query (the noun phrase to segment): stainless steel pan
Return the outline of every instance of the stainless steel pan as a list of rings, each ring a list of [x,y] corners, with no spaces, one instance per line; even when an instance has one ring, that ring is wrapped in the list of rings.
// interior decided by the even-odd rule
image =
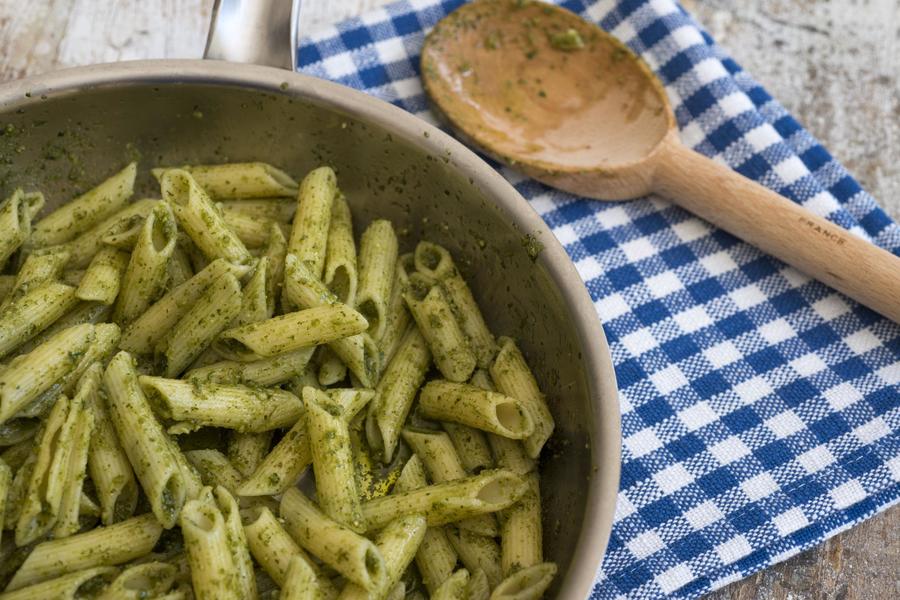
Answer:
[[[584,599],[600,564],[610,532],[619,481],[620,431],[616,384],[607,342],[588,294],[571,261],[542,220],[499,174],[456,140],[398,108],[348,88],[279,68],[213,60],[152,60],[82,67],[18,80],[0,86],[0,175],[6,195],[16,186],[44,190],[50,209],[120,168],[128,159],[139,158],[142,170],[141,193],[159,194],[147,173],[150,166],[265,159],[298,177],[322,162],[335,166],[359,227],[378,215],[392,219],[408,250],[418,238],[429,238],[450,248],[468,279],[494,331],[518,338],[549,400],[558,427],[541,463],[546,557],[560,564],[560,575],[554,589],[560,598]],[[206,56],[291,68],[296,45],[280,43],[296,37],[291,2],[222,1],[217,8]]]

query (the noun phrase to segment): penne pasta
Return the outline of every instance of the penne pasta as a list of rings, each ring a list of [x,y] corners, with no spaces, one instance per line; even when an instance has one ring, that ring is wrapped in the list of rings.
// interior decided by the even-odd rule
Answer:
[[[95,567],[123,564],[149,553],[161,536],[163,528],[152,514],[137,516],[111,526],[98,528],[64,538],[40,542],[32,551],[7,586],[6,591],[12,591],[70,573]]]
[[[13,479],[13,474],[9,465],[0,458],[0,534],[2,534],[6,517],[7,501]]]
[[[208,487],[198,498],[186,502],[181,512],[179,520],[191,573],[192,587],[197,600],[242,600],[241,594],[244,588],[240,579],[241,575],[230,548],[229,532],[223,514],[216,504]]]
[[[361,333],[365,330],[367,324],[365,319],[357,312],[343,305],[325,305],[289,313],[284,315],[226,330],[220,336],[214,347],[222,355],[229,359],[245,361],[268,357],[305,347],[314,346]]]
[[[3,267],[10,256],[30,238],[32,230],[31,216],[24,200],[24,192],[20,189],[16,189],[11,196],[0,203],[0,267]]]
[[[287,240],[279,227],[271,226],[269,230],[269,236],[266,244],[264,256],[268,259],[266,274],[266,293],[269,319],[274,315],[278,298],[282,297],[283,280],[284,282],[285,259],[287,251]]]
[[[393,357],[408,329],[412,319],[403,297],[404,291],[408,284],[408,277],[404,268],[398,259],[390,298],[388,302],[385,328],[381,338],[377,339],[378,346],[382,354],[381,366],[384,370]]]
[[[303,398],[309,442],[316,481],[317,501],[322,511],[332,519],[356,531],[364,531],[360,505],[360,496],[357,487],[348,424],[340,411],[327,409],[331,406],[327,393],[306,386],[303,390]]]
[[[505,509],[518,500],[525,491],[525,485],[519,476],[509,471],[499,470],[487,470],[478,475],[428,486],[407,492],[372,499],[362,504],[362,511],[368,530],[377,530],[399,515],[424,513],[430,526],[447,524],[464,519]]]
[[[216,338],[240,314],[242,302],[240,285],[232,273],[225,273],[213,282],[209,286],[178,322],[168,335],[157,345],[157,352],[167,377],[175,377],[183,371],[209,347]]]
[[[416,553],[415,561],[424,583],[429,592],[433,594],[451,574],[457,562],[458,556],[448,538],[444,527],[427,527],[420,545]],[[418,456],[414,454],[404,466],[394,488],[394,493],[401,493],[418,489],[427,485],[424,467]]]
[[[71,599],[87,597],[94,590],[104,587],[111,582],[119,570],[113,567],[105,566],[86,569],[36,584],[14,591],[8,591],[2,595],[5,600],[32,600],[37,598],[46,599]]]
[[[70,253],[64,247],[54,247],[35,251],[29,254],[20,267],[15,279],[14,285],[9,294],[0,307],[1,310],[22,296],[30,290],[35,288],[48,281],[58,280],[63,275],[63,271],[70,257]]]
[[[221,486],[217,486],[213,492],[215,503],[223,518],[228,549],[231,555],[237,577],[237,585],[238,597],[243,600],[255,600],[257,596],[257,589],[252,562],[237,502],[229,491]]]
[[[368,226],[361,238],[358,262],[359,278],[356,304],[358,309],[369,322],[368,333],[375,339],[382,338],[387,322],[388,305],[390,298],[398,255],[398,241],[391,222],[382,219],[375,221]]]
[[[184,452],[185,458],[199,473],[202,484],[214,488],[220,486],[228,490],[231,494],[235,494],[242,481],[242,476],[231,463],[226,456],[216,449],[198,449]]]
[[[88,456],[88,470],[101,506],[101,520],[104,525],[111,525],[131,517],[135,510],[138,498],[138,489],[133,470],[126,454],[119,441],[108,411],[105,391],[101,390],[91,398],[90,404],[94,417],[95,426],[91,438]]]
[[[394,586],[400,582],[400,578],[415,556],[422,542],[426,529],[425,519],[422,514],[402,516],[390,522],[379,534],[376,539],[376,547],[383,557],[385,574],[380,583],[375,589],[368,590],[354,583],[348,583],[341,592],[338,600],[367,600],[373,597],[377,598],[387,596]]]
[[[431,597],[431,600],[469,600],[466,595],[470,577],[469,572],[465,569],[459,569],[452,574],[434,593]]]
[[[128,353],[123,351],[114,357],[105,371],[103,382],[108,396],[109,412],[120,442],[151,505],[153,513],[162,525],[168,529],[174,526],[187,497],[189,484],[182,470],[180,452],[168,438],[152,411],[139,383],[134,361]]]
[[[58,539],[76,533],[81,527],[79,520],[83,496],[82,490],[86,472],[91,438],[95,425],[95,420],[92,407],[99,390],[103,367],[98,363],[94,363],[80,379],[76,395],[71,402],[69,419],[72,423],[67,443],[70,447],[67,455],[60,457],[60,464],[57,470],[60,492],[58,516],[52,531],[53,537]]]
[[[193,427],[198,428],[202,426],[221,427],[247,432],[259,432],[289,426],[302,416],[303,406],[301,400],[289,392],[274,388],[253,388],[239,385],[205,384],[192,383],[188,381],[140,375],[139,380],[143,392],[163,417],[178,422],[187,422]]]
[[[328,306],[339,307],[354,314],[358,314],[340,301],[319,279],[315,277],[305,264],[292,254],[285,256],[284,297],[293,305],[305,309]],[[330,348],[360,381],[365,387],[372,387],[376,380],[379,368],[379,351],[369,335],[359,334],[332,340],[329,344]]]
[[[312,463],[312,458],[305,418],[299,418],[293,426],[282,438],[254,471],[238,489],[238,494],[242,496],[260,496],[277,494],[283,492],[295,484],[302,473]]]
[[[271,165],[261,162],[249,162],[247,163],[231,163],[212,165],[200,165],[184,166],[177,169],[188,172],[205,191],[213,198],[261,198],[287,196],[294,196],[297,192],[297,184],[287,173]],[[173,168],[157,168],[152,170],[153,174],[161,183],[166,172]]]
[[[255,433],[244,433],[237,431],[232,431],[229,437],[227,449],[227,459],[239,474],[241,479],[248,477],[257,469],[268,453],[271,445],[272,435],[271,431]]]
[[[529,437],[535,428],[529,407],[518,399],[470,385],[443,380],[434,380],[425,385],[420,395],[419,409],[424,417],[436,420],[456,422],[511,439],[524,439]]]
[[[499,338],[500,350],[490,369],[491,378],[499,391],[524,403],[530,411],[535,430],[523,441],[528,457],[536,458],[553,431],[555,424],[544,397],[540,390],[534,377],[523,356],[512,338]]]
[[[495,588],[489,600],[540,600],[551,583],[557,571],[555,563],[541,563],[516,572],[505,579]]]
[[[318,600],[322,594],[316,575],[309,563],[298,555],[293,555],[290,560],[284,582],[278,600]]]
[[[307,347],[251,362],[223,361],[191,370],[184,375],[185,379],[200,382],[230,384],[240,384],[252,386],[262,386],[266,387],[281,384],[303,373],[313,354],[314,347]]]
[[[358,282],[356,245],[354,241],[351,212],[346,200],[342,194],[337,194],[333,200],[331,218],[328,232],[323,281],[339,301],[350,306],[354,306]]]
[[[450,381],[461,382],[468,380],[476,365],[476,358],[457,322],[444,292],[440,286],[435,285],[431,286],[415,273],[410,279],[410,283],[404,296],[407,305],[413,317],[429,346],[436,366],[443,376]]]
[[[431,361],[431,355],[423,337],[417,328],[413,327],[409,330],[378,384],[373,402],[375,420],[384,461],[389,462],[393,457],[403,424],[406,420],[417,392],[423,382]]]
[[[102,240],[108,236],[120,234],[139,226],[157,203],[157,199],[141,199],[125,207],[65,244],[65,248],[70,252],[69,268],[86,268],[99,249],[103,247]]]
[[[457,423],[446,421],[441,424],[449,436],[465,470],[470,473],[476,473],[483,469],[493,467],[493,459],[486,434],[477,429]]]
[[[507,577],[521,569],[530,567],[543,562],[543,542],[541,518],[541,501],[538,474],[532,473],[523,477],[527,483],[527,490],[520,500],[506,511],[501,528],[502,570],[503,576]]]
[[[294,192],[290,198],[263,198],[232,200],[224,200],[220,204],[224,213],[238,213],[249,216],[261,221],[273,221],[284,224],[292,222],[297,206]]]
[[[77,302],[73,309],[58,319],[49,327],[27,342],[16,348],[16,353],[20,355],[27,354],[63,330],[82,324],[101,324],[109,320],[112,310],[110,306],[92,302]]]
[[[238,237],[228,226],[208,195],[187,171],[179,169],[171,169],[164,172],[160,178],[160,185],[163,198],[170,206],[180,226],[204,255],[211,260],[222,258],[232,263],[242,265],[250,263],[252,257]]]
[[[5,422],[49,390],[61,379],[71,372],[77,365],[73,362],[73,358],[84,354],[94,340],[96,329],[95,325],[83,324],[62,331],[27,354],[16,358],[7,368],[0,373],[0,422]]]
[[[337,190],[335,172],[329,167],[325,166],[315,169],[307,174],[300,185],[297,198],[297,206],[286,252],[294,255],[303,262],[314,276],[321,279],[326,257],[326,247],[332,212],[332,206]]]
[[[167,293],[130,324],[123,334],[119,347],[135,354],[148,354],[153,352],[157,345],[201,297],[211,284],[229,272],[238,280],[249,271],[249,267],[233,265],[222,259],[213,261],[190,279]]]
[[[76,305],[75,288],[70,286],[52,281],[48,281],[30,290],[9,304],[0,314],[0,358],[8,354],[18,346],[40,333]]]
[[[34,225],[31,240],[34,245],[39,247],[65,243],[122,209],[133,192],[137,169],[136,163],[132,162],[122,170],[89,191],[50,213]]]
[[[226,210],[219,206],[225,224],[247,248],[259,248],[265,246],[269,238],[270,227],[274,226],[289,233],[287,225],[267,219],[262,219],[238,211]]]
[[[479,571],[484,573],[491,588],[499,584],[503,577],[501,566],[501,549],[493,537],[481,535],[461,528],[457,530],[448,527],[447,536],[459,556],[462,563],[471,574]]]
[[[465,478],[467,474],[461,463],[449,436],[445,432],[421,429],[407,428],[403,430],[403,438],[420,460],[434,483],[440,483]],[[456,524],[461,528],[473,531],[481,535],[490,536],[497,535],[498,531],[494,516],[486,514],[460,521]]]
[[[489,600],[491,589],[487,576],[483,570],[477,569],[471,573],[466,589],[466,596],[468,600]]]
[[[162,293],[166,283],[168,262],[174,251],[177,235],[175,218],[169,205],[159,202],[154,207],[144,221],[122,279],[121,288],[113,312],[113,320],[122,325],[128,324],[147,309]]]
[[[127,568],[117,575],[110,585],[98,596],[98,600],[142,600],[146,598],[157,598],[164,597],[174,588],[177,569],[174,565],[163,562],[153,561],[134,565]]]
[[[367,590],[379,590],[386,575],[384,561],[378,549],[371,541],[329,518],[322,512],[296,488],[290,488],[283,494],[280,507],[280,513],[285,522],[285,528],[299,544],[350,581]]]
[[[107,247],[99,250],[92,260],[80,281],[74,295],[79,299],[85,301],[98,302],[105,305],[112,305],[116,300],[120,292],[123,277],[130,260],[128,254],[111,247]]]

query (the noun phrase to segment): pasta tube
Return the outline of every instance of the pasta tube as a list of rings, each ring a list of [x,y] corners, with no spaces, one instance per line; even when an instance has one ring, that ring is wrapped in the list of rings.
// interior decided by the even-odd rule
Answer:
[[[423,337],[418,329],[414,327],[409,330],[378,384],[373,402],[375,419],[380,436],[383,449],[383,460],[388,463],[393,457],[403,423],[405,422],[417,392],[424,380],[431,361],[431,355]]]
[[[95,326],[86,324],[64,330],[30,352],[17,358],[4,370],[0,373],[0,422],[5,422],[49,389],[74,368],[73,357],[86,352],[93,339]]]
[[[342,194],[337,194],[333,200],[331,217],[328,235],[323,280],[339,301],[351,306],[355,304],[356,293],[358,281],[356,245],[353,236],[352,218],[349,206]]]
[[[234,494],[242,482],[242,476],[222,453],[214,449],[199,449],[184,452],[184,456],[193,467],[198,471],[203,485],[214,487],[220,486]]]
[[[124,569],[100,595],[97,600],[142,600],[146,598],[157,598],[164,597],[174,587],[177,570],[176,566],[164,562],[153,561],[135,565]]]
[[[504,576],[501,567],[501,549],[493,537],[481,535],[464,529],[455,530],[448,528],[447,534],[450,541],[459,556],[462,563],[471,574],[480,571],[485,574],[491,587],[498,585]]]
[[[258,496],[278,494],[293,486],[301,474],[312,463],[312,458],[305,418],[299,418],[292,428],[287,432],[238,490],[240,496]]]
[[[310,564],[298,555],[294,555],[290,559],[287,571],[278,600],[316,600],[322,596],[319,587],[319,582]]]
[[[47,246],[67,242],[122,209],[128,199],[132,196],[137,167],[136,163],[132,162],[123,169],[91,190],[53,211],[35,224],[32,234],[32,243],[36,246]]]
[[[234,430],[230,435],[227,448],[227,458],[239,474],[242,479],[251,475],[262,462],[267,454],[271,445],[272,435],[271,431],[255,433],[244,433]]]
[[[359,492],[357,488],[348,424],[342,417],[341,412],[327,410],[330,401],[326,393],[307,386],[303,391],[303,397],[307,427],[314,471],[316,479],[316,491],[318,503],[323,512],[335,521],[356,531],[364,530],[360,506]]]
[[[292,254],[288,254],[285,259],[284,296],[293,305],[305,309],[327,306],[340,307],[345,310],[358,314],[340,301],[308,268],[302,261]],[[365,387],[370,387],[374,385],[379,369],[379,352],[370,336],[360,334],[330,341],[329,346]]]
[[[517,474],[502,470],[487,470],[478,475],[429,486],[406,492],[372,499],[362,504],[363,517],[366,521],[368,530],[378,530],[398,515],[424,513],[430,526],[446,524],[464,519],[505,509],[519,499],[525,490],[525,484]]]
[[[155,516],[167,529],[173,527],[185,502],[190,482],[185,480],[177,448],[167,437],[140,387],[134,361],[128,353],[123,351],[117,354],[110,363],[104,375],[104,386],[108,395],[110,415],[119,439],[149,501]]]
[[[452,574],[434,593],[431,597],[431,600],[469,600],[466,595],[468,583],[470,578],[469,573],[466,569],[459,569]]]
[[[285,172],[271,165],[261,162],[249,162],[247,163],[231,163],[212,165],[198,165],[184,166],[179,169],[188,172],[205,191],[213,198],[261,198],[287,196],[294,196],[297,192],[297,183]],[[162,183],[165,173],[173,168],[157,168],[152,170],[153,175]]]
[[[130,204],[72,240],[66,243],[65,247],[70,253],[69,268],[85,268],[99,249],[103,246],[102,240],[108,236],[125,232],[140,224],[159,201],[155,199],[143,199]]]
[[[373,590],[367,590],[354,583],[348,583],[344,588],[338,600],[367,600],[373,596],[378,597],[386,596],[399,581],[404,572],[415,556],[417,551],[421,544],[426,530],[425,517],[419,514],[402,516],[389,523],[377,536],[376,545],[383,558],[385,571],[385,576],[378,587]]]
[[[214,339],[239,315],[242,304],[240,285],[232,273],[225,273],[211,284],[171,331],[159,344],[158,349],[164,365],[164,372],[167,377],[174,377],[178,375],[210,346]]]
[[[24,201],[24,192],[20,189],[16,189],[10,197],[0,203],[0,267],[2,267],[10,256],[29,239],[32,230],[31,217]]]
[[[495,588],[490,598],[492,600],[540,600],[552,582],[558,569],[554,563],[541,563],[516,572],[505,579]]]
[[[120,344],[121,349],[138,354],[148,354],[153,352],[157,345],[201,297],[211,284],[227,273],[233,274],[238,280],[247,273],[249,268],[245,266],[234,266],[221,258],[212,262],[190,279],[167,293],[130,324],[123,334]]]
[[[235,563],[230,547],[229,533],[222,513],[213,500],[211,492],[206,487],[206,492],[185,504],[179,519],[191,573],[192,586],[197,600],[241,600],[243,588],[240,571]]]
[[[116,300],[119,294],[123,277],[130,260],[128,254],[111,247],[107,247],[99,250],[90,263],[75,292],[75,296],[81,300],[99,302],[105,305],[112,305]]]
[[[293,254],[306,264],[312,274],[321,279],[326,257],[326,247],[332,212],[332,204],[337,191],[336,177],[333,170],[327,166],[314,169],[301,182],[297,198],[297,206],[287,249],[288,254]]]
[[[429,345],[437,368],[447,380],[458,382],[467,381],[476,365],[476,358],[469,345],[454,316],[445,294],[440,286],[430,286],[417,274],[410,277],[410,284],[404,298],[415,321]]]
[[[281,297],[284,277],[285,261],[287,250],[287,242],[280,228],[271,225],[264,255],[268,261],[266,273],[266,292],[268,311],[268,317],[274,316],[277,300]]]
[[[444,527],[427,527],[421,543],[416,553],[416,565],[429,592],[433,594],[451,574],[457,562],[457,554],[449,540]],[[425,487],[427,483],[424,469],[419,457],[414,454],[406,463],[394,487],[394,493],[401,493]]]
[[[290,223],[294,216],[297,206],[296,197],[296,191],[291,198],[266,198],[231,200],[221,201],[221,207],[227,218],[228,213],[238,213],[249,216],[261,221],[273,221],[284,224]]]
[[[280,511],[287,530],[302,546],[346,578],[367,590],[378,590],[387,574],[382,554],[372,542],[329,518],[323,513],[296,488],[289,488],[282,497]]]
[[[520,500],[506,511],[501,528],[502,569],[503,575],[508,577],[517,571],[543,562],[542,543],[541,502],[538,475],[532,472],[524,478],[527,483],[527,490]]]
[[[359,281],[356,301],[358,309],[369,322],[368,333],[375,339],[382,338],[386,325],[388,308],[398,255],[398,240],[390,221],[380,219],[370,224],[364,232],[361,239],[358,263],[359,267]]]
[[[52,281],[48,281],[36,287],[11,303],[0,313],[0,358],[7,354],[48,327],[55,321],[75,306],[76,302],[74,287]]]
[[[421,392],[419,407],[424,417],[439,420],[452,421],[512,439],[526,439],[535,431],[529,407],[521,400],[474,386],[442,380],[434,380],[425,385]]]
[[[168,262],[174,251],[177,235],[177,229],[174,215],[167,204],[160,202],[155,206],[144,222],[122,279],[121,291],[117,298],[113,314],[113,320],[121,324],[128,324],[147,309],[161,294],[166,283]]]
[[[169,204],[180,226],[188,235],[200,251],[209,259],[222,258],[232,263],[241,265],[248,264],[252,258],[244,245],[233,231],[226,224],[224,219],[206,193],[188,172],[180,169],[166,170],[160,178],[160,183],[163,199]]]
[[[462,464],[467,472],[472,473],[493,466],[493,459],[486,435],[479,430],[462,424],[445,421],[441,425],[450,437]]]
[[[237,502],[228,490],[221,486],[217,486],[213,492],[215,503],[224,520],[228,549],[231,554],[237,577],[237,586],[241,600],[254,600],[257,596],[257,589],[252,562]]]
[[[254,388],[236,385],[208,384],[198,384],[187,381],[148,376],[139,376],[140,387],[163,417],[177,421],[186,421],[195,426],[223,427],[248,432],[259,432],[289,426],[302,416],[303,406],[299,398],[289,392],[274,388]]]
[[[29,586],[15,591],[8,591],[2,595],[5,600],[32,600],[37,598],[46,599],[63,599],[87,597],[92,591],[104,586],[112,581],[118,571],[115,567],[95,567],[83,570]]]
[[[185,374],[184,378],[194,381],[211,383],[240,384],[254,386],[268,386],[279,385],[303,373],[313,354],[315,347],[308,347],[250,362],[223,361],[192,370]]]
[[[148,554],[157,542],[164,529],[152,514],[144,514],[107,527],[101,527],[64,538],[42,542],[34,548],[7,586],[7,591],[17,590],[50,579],[89,568],[122,564]]]
[[[500,350],[490,370],[491,376],[498,390],[508,396],[516,398],[525,403],[531,413],[535,430],[523,441],[528,457],[537,458],[543,446],[552,434],[555,424],[544,397],[540,390],[534,377],[523,356],[512,338],[499,338]]]
[[[95,487],[101,507],[101,520],[103,524],[110,525],[124,520],[132,516],[137,505],[138,495],[137,483],[128,457],[119,441],[108,411],[104,390],[100,390],[91,399],[90,405],[94,416],[95,426],[92,434],[88,458],[88,470]]]
[[[365,330],[367,322],[359,313],[343,305],[326,305],[289,313],[262,321],[229,329],[223,332],[215,346],[216,350],[227,358],[244,361],[277,355],[304,347],[314,346],[361,333]]]

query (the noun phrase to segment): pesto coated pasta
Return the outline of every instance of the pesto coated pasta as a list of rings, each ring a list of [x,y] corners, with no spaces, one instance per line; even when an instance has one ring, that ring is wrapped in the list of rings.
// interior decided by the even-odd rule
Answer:
[[[0,203],[0,529],[3,541],[0,586],[4,598],[68,597],[89,598],[303,599],[506,598],[540,598],[551,585],[557,568],[544,557],[538,455],[555,427],[547,402],[520,346],[490,327],[450,250],[430,241],[410,240],[407,229],[383,218],[355,224],[353,192],[341,189],[338,174],[327,166],[296,174],[262,162],[154,168],[161,189],[151,198],[132,199],[138,167],[134,162],[93,189],[41,218],[44,195],[18,189]]]

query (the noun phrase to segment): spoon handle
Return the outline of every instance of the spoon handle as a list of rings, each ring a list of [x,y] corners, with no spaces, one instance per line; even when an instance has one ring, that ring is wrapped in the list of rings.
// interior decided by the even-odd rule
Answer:
[[[680,206],[817,279],[900,324],[900,258],[881,248],[862,239],[842,228],[728,168],[686,147],[674,136],[668,136],[658,154],[653,185],[655,191],[669,198]]]

